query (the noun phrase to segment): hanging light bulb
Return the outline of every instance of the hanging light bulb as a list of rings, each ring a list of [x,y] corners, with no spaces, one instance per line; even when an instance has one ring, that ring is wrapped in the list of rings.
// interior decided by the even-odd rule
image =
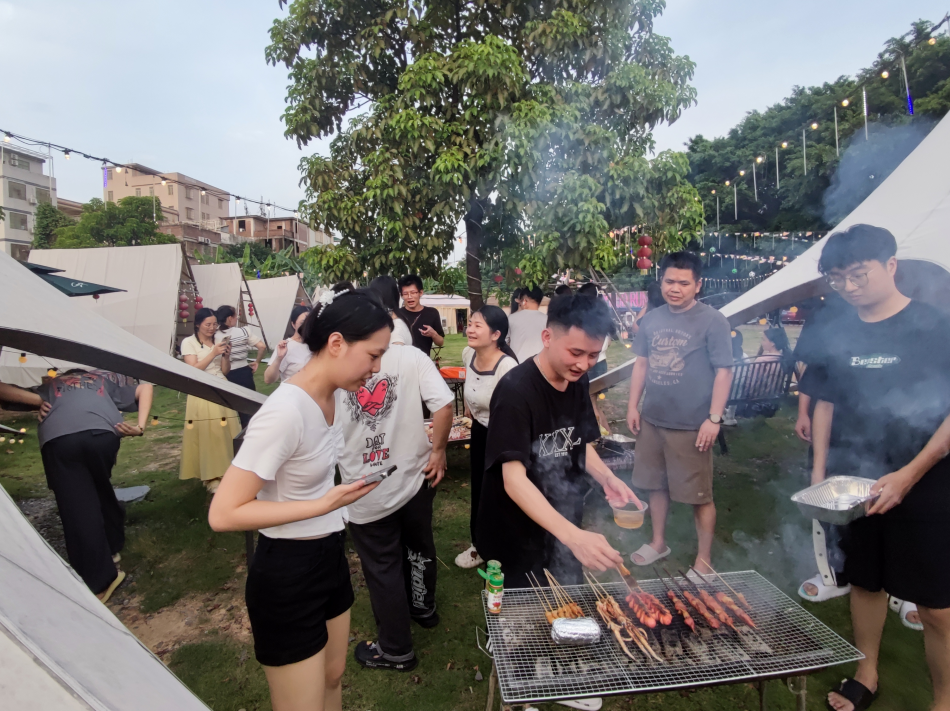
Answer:
[[[816,130],[818,128],[818,124],[817,122],[813,122],[811,125],[812,130]]]
[[[714,188],[711,192],[711,194],[715,195],[716,194],[716,190]]]
[[[845,107],[849,106],[850,101],[848,100],[850,99],[845,99],[841,102],[843,107]]]
[[[740,176],[744,176],[745,175],[745,171],[744,170],[740,170],[739,172]]]
[[[23,440],[22,438],[18,440],[18,442],[20,445],[24,444],[24,438]]]
[[[787,141],[783,141],[781,145],[781,146],[783,149],[788,147],[788,143]]]
[[[931,46],[936,44],[936,38],[932,37],[931,36],[928,40],[928,44],[931,45]]]
[[[227,419],[226,417],[222,417],[221,419],[221,423],[220,423],[222,427],[226,427],[228,423],[227,424]]]
[[[51,368],[47,371],[47,375],[51,378],[55,378],[57,376],[57,372],[56,370]]]
[[[887,70],[883,70],[885,71],[882,71],[881,76],[883,79],[887,79],[889,77],[889,73]]]
[[[21,434],[26,432],[27,431],[25,427],[19,430]]]
[[[12,133],[6,132],[3,139],[4,143],[9,143],[12,137]]]
[[[299,220],[299,211],[295,211],[294,214],[294,218],[298,220]]]
[[[26,363],[27,361],[27,356],[25,352],[21,352],[21,353],[18,359],[19,363]]]
[[[756,158],[756,162],[759,164],[761,164],[764,160],[765,159],[761,156],[760,156]]]
[[[153,416],[151,424],[153,425],[151,426],[157,426],[159,423],[158,417],[157,416]]]
[[[122,166],[116,166],[116,168],[115,169],[116,173],[122,173]]]
[[[6,441],[6,437],[4,436],[0,436],[0,443],[4,443]]]
[[[188,420],[186,424],[186,429],[191,430],[194,428],[193,420]]]
[[[726,182],[725,180],[725,186],[727,186],[727,187],[731,185],[731,181],[727,180]]]
[[[164,177],[161,181],[161,185],[166,185],[167,181]]]
[[[200,193],[203,197],[206,193],[206,192],[203,188],[200,192]]]
[[[69,161],[71,153],[70,152],[67,148],[64,152],[64,158]]]

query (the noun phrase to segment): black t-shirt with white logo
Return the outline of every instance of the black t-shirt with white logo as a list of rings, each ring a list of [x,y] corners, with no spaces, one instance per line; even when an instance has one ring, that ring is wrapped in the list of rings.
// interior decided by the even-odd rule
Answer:
[[[828,475],[847,474],[876,479],[908,464],[923,448],[950,412],[950,319],[930,305],[912,301],[900,312],[880,322],[863,322],[854,311],[836,320],[835,336],[829,340],[825,354],[827,375],[815,397],[835,405],[833,427],[836,431],[829,457]],[[915,500],[927,508],[950,506],[950,463],[944,458],[910,492]],[[910,494],[904,504],[910,503]]]
[[[408,325],[412,336],[412,345],[422,351],[427,355],[430,355],[433,342],[433,338],[422,335],[421,330],[426,326],[431,326],[433,330],[441,336],[445,336],[440,313],[437,308],[425,306],[419,311],[410,311],[404,308],[400,308],[397,315]]]
[[[589,396],[589,381],[586,375],[562,392],[550,386],[532,358],[514,368],[500,380],[492,395],[486,446],[486,466],[476,528],[479,554],[485,559],[499,560],[504,568],[505,564],[520,566],[541,560],[554,543],[554,539],[515,504],[505,491],[502,464],[518,460],[524,464],[529,478],[556,510],[578,526],[581,522],[583,495],[589,482],[585,473],[586,445],[598,438],[599,432]]]

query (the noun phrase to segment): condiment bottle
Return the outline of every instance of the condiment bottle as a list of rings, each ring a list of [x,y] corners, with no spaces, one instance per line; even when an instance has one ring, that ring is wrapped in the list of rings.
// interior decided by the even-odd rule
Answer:
[[[504,575],[501,571],[501,565],[498,561],[492,560],[487,563],[487,572],[478,568],[478,572],[486,581],[486,590],[489,612],[496,614],[500,614],[503,595],[503,587]]]

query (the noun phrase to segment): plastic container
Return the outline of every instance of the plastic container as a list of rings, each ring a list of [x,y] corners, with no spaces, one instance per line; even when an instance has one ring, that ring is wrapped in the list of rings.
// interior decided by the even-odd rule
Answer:
[[[638,529],[643,525],[645,513],[650,506],[645,502],[641,502],[642,510],[635,502],[631,502],[618,506],[611,504],[613,511],[615,523],[621,528],[630,529]]]
[[[487,606],[490,613],[499,614],[501,610],[503,595],[503,587],[504,575],[501,571],[501,563],[491,559],[487,564],[486,572],[478,568],[478,572],[486,581]]]

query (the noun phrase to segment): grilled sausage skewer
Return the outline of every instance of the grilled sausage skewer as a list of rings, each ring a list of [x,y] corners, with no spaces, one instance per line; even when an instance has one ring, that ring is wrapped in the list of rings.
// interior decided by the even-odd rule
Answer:
[[[683,596],[713,630],[718,629],[721,625],[720,621],[713,615],[709,612],[704,603],[697,598],[688,590],[682,587],[669,571],[664,568],[667,575],[673,583],[680,591]]]
[[[735,630],[735,624],[733,618],[724,610],[722,606],[709,592],[704,589],[699,587],[694,581],[690,580],[686,574],[681,570],[677,570],[698,592],[702,601],[718,618],[723,623]]]
[[[679,598],[673,589],[659,573],[654,567],[659,579],[663,582],[667,589],[667,595],[673,604],[675,609],[682,617],[685,624],[695,633],[696,631],[695,622],[691,616],[685,604]]]
[[[737,617],[743,622],[752,628],[757,628],[751,617],[743,610],[739,607],[733,599],[722,591],[716,591],[714,597],[724,605]],[[711,589],[715,591],[715,586],[711,584],[707,578],[692,566],[691,568],[703,581]]]
[[[740,604],[746,608],[749,612],[753,612],[752,608],[742,593],[740,593],[733,589],[711,565],[710,563],[699,557],[700,562],[709,567],[717,577],[733,594]]]

